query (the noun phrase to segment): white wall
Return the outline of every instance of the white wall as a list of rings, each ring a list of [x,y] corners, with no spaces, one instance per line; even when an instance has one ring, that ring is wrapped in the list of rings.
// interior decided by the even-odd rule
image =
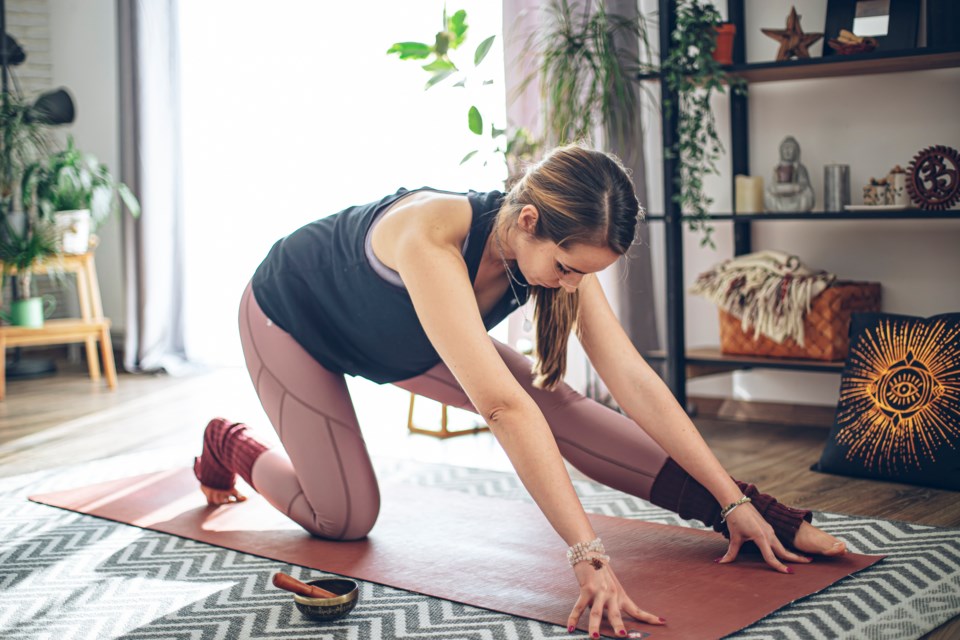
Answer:
[[[835,162],[850,164],[853,203],[862,203],[861,187],[870,177],[883,177],[897,163],[905,168],[917,151],[937,143],[960,149],[960,126],[955,105],[960,104],[960,68],[904,73],[750,85],[750,146],[751,174],[767,177],[778,160],[778,145],[786,135],[793,135],[802,146],[801,160],[808,169],[817,198],[816,209],[822,210],[823,165]],[[770,222],[753,224],[753,249],[772,248],[795,253],[810,267],[826,269],[845,279],[864,279],[883,283],[883,311],[922,316],[960,310],[960,221],[879,221]],[[819,404],[836,403],[840,375],[761,371],[694,380],[688,385],[691,395],[733,395],[747,399]],[[804,32],[823,32],[826,3],[822,0],[747,0],[747,61],[774,61],[778,43],[759,32],[761,27],[782,28],[791,5],[796,6]],[[697,275],[719,261],[732,256],[732,224],[716,222],[717,251],[699,248],[699,237],[687,232],[684,247],[684,281],[689,285]],[[720,341],[716,306],[702,298],[688,295],[686,299],[686,338],[688,346],[716,345]],[[647,140],[651,211],[662,211],[660,133],[656,114],[651,114]],[[713,211],[730,212],[732,205],[729,160],[720,163],[722,175],[709,178],[706,188],[715,201]],[[714,101],[720,134],[729,149],[729,110],[726,96]],[[822,40],[810,50],[814,57],[821,55]]]
[[[119,153],[118,73],[116,13],[114,0],[53,0],[49,3],[50,49],[53,87],[65,86],[73,96],[76,108],[76,118],[73,124],[57,129],[61,135],[72,134],[79,149],[95,154],[117,178],[120,170]],[[99,229],[100,243],[96,253],[97,269],[105,315],[111,319],[115,331],[122,331],[125,325],[123,316],[121,243],[119,221],[114,219]]]

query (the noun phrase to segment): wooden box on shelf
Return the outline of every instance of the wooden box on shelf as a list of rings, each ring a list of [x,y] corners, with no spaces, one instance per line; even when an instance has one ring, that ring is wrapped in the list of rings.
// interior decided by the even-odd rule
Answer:
[[[742,320],[720,309],[720,332],[721,352],[730,355],[744,355],[831,361],[845,360],[849,347],[849,329],[852,312],[881,311],[881,283],[845,281],[837,281],[814,299],[804,321],[804,347],[789,337],[781,344],[761,334],[754,340],[752,326],[745,332],[740,325]]]

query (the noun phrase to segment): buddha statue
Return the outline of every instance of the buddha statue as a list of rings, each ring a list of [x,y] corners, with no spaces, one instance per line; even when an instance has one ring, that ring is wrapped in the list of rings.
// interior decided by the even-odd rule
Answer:
[[[793,136],[788,136],[780,143],[780,161],[773,171],[772,181],[766,190],[764,200],[766,210],[772,212],[803,212],[812,210],[814,205],[814,192],[810,184],[809,175],[806,168],[800,161],[800,145]]]

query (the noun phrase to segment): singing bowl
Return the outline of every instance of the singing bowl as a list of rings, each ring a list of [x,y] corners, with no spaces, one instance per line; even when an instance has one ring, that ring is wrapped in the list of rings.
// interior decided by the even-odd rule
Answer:
[[[337,578],[324,578],[307,582],[307,584],[317,586],[338,595],[334,598],[314,598],[293,594],[296,606],[304,616],[320,621],[333,620],[345,616],[354,609],[359,599],[359,585],[352,580]]]

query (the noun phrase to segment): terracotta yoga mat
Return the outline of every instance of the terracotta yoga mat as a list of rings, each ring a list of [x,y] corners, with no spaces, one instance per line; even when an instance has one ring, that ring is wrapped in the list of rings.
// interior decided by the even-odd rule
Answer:
[[[578,595],[578,585],[565,559],[565,545],[535,505],[524,502],[471,496],[464,493],[406,485],[383,485],[381,515],[367,540],[337,543],[312,537],[254,493],[243,503],[208,508],[190,469],[183,468],[30,497],[34,501],[280,561],[563,626]],[[744,556],[732,565],[720,566],[711,561],[725,552],[726,540],[714,533],[600,515],[589,515],[594,528],[602,538],[622,585],[640,606],[668,620],[667,626],[656,627],[625,618],[626,628],[647,631],[653,639],[719,638],[745,627],[793,601],[819,591],[846,576],[878,562],[882,556],[848,555],[837,560],[817,559],[812,565],[793,565],[796,575],[780,575],[766,566],[758,555]],[[585,631],[589,622],[585,612],[578,627]],[[605,620],[604,633],[615,636]]]

